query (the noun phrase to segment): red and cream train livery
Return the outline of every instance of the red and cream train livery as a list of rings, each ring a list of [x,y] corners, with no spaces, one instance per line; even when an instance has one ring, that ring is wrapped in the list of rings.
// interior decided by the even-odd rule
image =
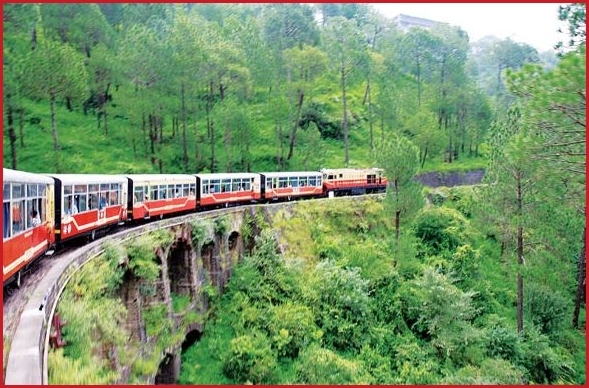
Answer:
[[[128,222],[136,222],[156,217],[160,218],[215,208],[267,202],[385,192],[387,183],[383,169],[326,169],[318,171],[246,173],[180,174],[39,174],[19,171],[3,168],[3,281],[5,285],[16,279],[19,285],[21,271],[36,259],[68,240],[85,236],[93,240],[97,232]]]

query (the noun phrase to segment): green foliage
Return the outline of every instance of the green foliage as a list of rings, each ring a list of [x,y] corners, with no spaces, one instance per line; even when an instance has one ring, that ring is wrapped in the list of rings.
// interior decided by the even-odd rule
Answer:
[[[431,348],[423,346],[412,336],[408,335],[400,338],[399,343],[395,348],[395,353],[393,359],[393,368],[396,373],[391,383],[398,384],[408,384],[421,385],[432,384],[438,380],[438,373],[440,366],[434,359]]]
[[[151,337],[157,337],[162,334],[169,333],[172,327],[172,323],[168,315],[167,307],[163,304],[159,304],[151,307],[147,307],[142,310],[142,315],[147,335]]]
[[[172,301],[172,307],[174,312],[177,313],[181,313],[185,311],[186,309],[190,304],[191,300],[190,301],[190,296],[186,295],[177,295],[172,293],[171,295]]]
[[[310,343],[318,340],[322,334],[315,324],[314,320],[314,316],[310,308],[304,305],[294,303],[290,301],[278,306],[271,307],[271,317],[268,323],[268,333],[273,342],[273,346],[276,350],[279,357],[283,357],[296,358],[302,350],[306,348]]]
[[[567,317],[567,312],[571,310],[571,304],[569,300],[563,297],[559,291],[553,290],[539,284],[532,282],[528,282],[525,288],[524,295],[524,307],[528,317],[540,331],[540,332],[549,336],[553,336],[562,331]]]
[[[105,371],[99,363],[84,363],[83,359],[73,359],[64,355],[64,349],[57,349],[50,353],[48,359],[48,364],[49,374],[48,378],[51,384],[64,385],[74,384],[75,385],[110,385],[116,383],[119,377],[115,371]]]
[[[223,236],[226,233],[229,226],[228,223],[229,221],[227,217],[223,216],[219,217],[215,217],[213,224],[213,228],[215,235],[219,236]]]
[[[193,247],[197,248],[203,245],[207,232],[207,226],[200,220],[198,221],[194,221],[190,223],[191,238]]]
[[[371,321],[371,314],[368,291],[368,281],[363,279],[358,268],[341,268],[331,260],[319,262],[315,269],[315,275],[312,279],[311,290],[307,290],[304,296],[313,307],[318,321],[318,325],[324,333],[323,340],[326,345],[335,349],[352,351],[361,349],[368,327],[366,323]]]
[[[470,320],[475,316],[476,312],[472,304],[473,292],[463,292],[454,285],[451,279],[428,268],[424,272],[421,278],[417,278],[402,285],[399,291],[404,319],[414,333],[425,340],[430,341],[442,359],[451,357],[460,363],[460,358],[464,356],[465,349],[468,344],[480,341],[481,337],[475,328],[470,324]]]
[[[451,376],[444,378],[441,382],[442,384],[457,385],[524,385],[523,373],[508,361],[501,359],[486,359],[480,367],[472,366],[467,366],[459,370]]]
[[[302,354],[296,366],[297,376],[297,381],[307,385],[326,385],[349,384],[370,384],[372,381],[372,377],[360,360],[350,360],[345,358],[330,350],[314,345],[305,350]]]
[[[223,372],[235,381],[242,384],[246,383],[253,384],[271,384],[274,380],[273,374],[276,367],[276,363],[274,354],[271,348],[271,341],[263,334],[258,332],[254,332],[249,334],[232,339],[229,350],[223,357]]]
[[[532,327],[525,330],[522,340],[522,352],[519,356],[519,360],[518,364],[525,370],[525,377],[530,383],[541,384],[553,384],[561,382],[572,382],[574,375],[574,365],[561,347],[554,347],[551,343],[548,337],[540,333],[536,328]]]
[[[416,217],[414,224],[415,236],[422,240],[420,252],[422,256],[452,253],[457,247],[467,241],[467,234],[468,222],[464,216],[457,211],[449,208],[441,208],[436,207],[423,209]]]
[[[120,377],[113,367],[125,363],[128,334],[124,324],[127,312],[121,300],[113,298],[114,288],[120,281],[121,272],[113,271],[113,264],[117,265],[122,252],[113,246],[106,248],[106,254],[89,262],[73,275],[68,286],[62,294],[58,308],[62,321],[68,323],[64,327],[62,333],[67,345],[63,350],[49,353],[50,373],[50,383],[56,382],[75,381],[81,384],[112,384]],[[66,380],[74,375],[74,380]]]
[[[150,236],[143,236],[132,241],[128,245],[127,250],[129,258],[129,268],[133,271],[134,275],[149,282],[152,282],[158,279],[160,275],[160,265],[155,261],[157,258],[155,252],[158,246],[157,242],[153,240]]]

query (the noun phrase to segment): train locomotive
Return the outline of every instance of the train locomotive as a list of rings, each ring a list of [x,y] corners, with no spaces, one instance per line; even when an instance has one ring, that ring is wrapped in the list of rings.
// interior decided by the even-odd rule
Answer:
[[[95,239],[98,232],[105,232],[120,225],[209,210],[217,208],[256,203],[267,203],[302,199],[379,193],[386,192],[387,181],[383,170],[378,168],[354,169],[324,169],[320,171],[242,173],[180,174],[52,174],[32,173],[3,168],[3,286],[16,282],[19,287],[23,271],[43,255],[50,255],[67,241],[79,238]]]

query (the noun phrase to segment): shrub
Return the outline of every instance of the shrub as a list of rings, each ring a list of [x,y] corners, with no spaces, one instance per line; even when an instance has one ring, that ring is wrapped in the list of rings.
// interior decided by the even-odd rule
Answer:
[[[231,340],[229,351],[223,356],[223,371],[226,376],[232,379],[239,384],[247,383],[258,384],[267,384],[273,382],[273,377],[276,364],[275,356],[271,348],[271,342],[264,334],[255,331],[250,334],[240,336]]]
[[[421,240],[420,256],[427,256],[452,252],[459,246],[465,244],[467,241],[466,231],[468,227],[468,222],[466,218],[456,210],[443,207],[435,207],[422,210],[417,216],[414,222],[414,226],[415,236]]]

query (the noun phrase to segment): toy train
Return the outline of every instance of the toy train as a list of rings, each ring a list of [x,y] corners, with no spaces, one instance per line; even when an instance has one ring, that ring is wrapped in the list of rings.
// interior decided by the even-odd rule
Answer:
[[[378,168],[358,169],[324,169],[320,171],[292,172],[191,174],[139,174],[121,175],[99,174],[38,174],[3,168],[3,282],[5,286],[15,281],[20,285],[22,271],[42,255],[52,253],[66,241],[82,237],[94,240],[97,232],[129,223],[229,206],[290,200],[385,192],[387,183],[383,170]]]

